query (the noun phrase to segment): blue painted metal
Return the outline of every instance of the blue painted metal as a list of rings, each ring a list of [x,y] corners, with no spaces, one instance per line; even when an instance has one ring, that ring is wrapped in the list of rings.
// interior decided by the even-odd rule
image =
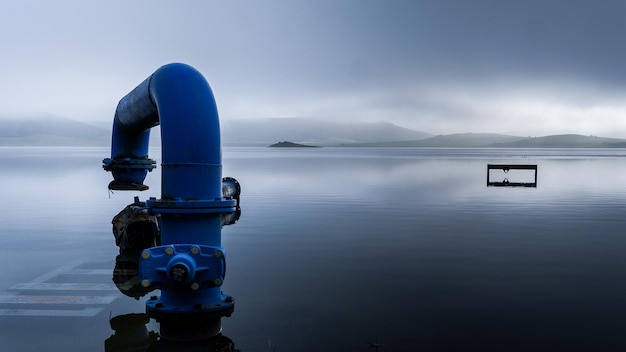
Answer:
[[[214,289],[219,287],[223,284],[225,273],[225,257],[223,248],[199,245],[179,244],[175,244],[146,249],[141,256],[145,259],[142,263],[142,285],[149,286],[166,291],[173,291],[179,289],[176,295],[168,296],[168,302],[150,299],[147,303],[149,309],[158,312],[160,316],[177,315],[182,311],[189,315],[203,316],[207,313],[219,313],[225,310],[231,310],[234,305],[232,297],[222,295]],[[206,297],[210,292],[217,295],[212,297]]]
[[[142,254],[140,269],[143,287],[161,289],[161,296],[151,298],[146,305],[148,314],[162,321],[204,321],[230,315],[235,305],[231,296],[222,295],[220,288],[225,276],[225,252],[221,245],[222,214],[234,213],[238,208],[240,188],[236,180],[222,177],[219,119],[212,91],[204,77],[192,67],[182,64],[170,64],[160,68],[121,100],[118,105],[114,119],[111,158],[103,161],[104,169],[112,172],[114,179],[108,188],[139,190],[147,189],[143,182],[148,172],[154,168],[154,162],[148,156],[149,131],[152,126],[161,125],[162,157],[162,191],[160,199],[152,198],[146,201],[146,207],[154,214],[158,214],[161,237],[161,246],[146,249]]]

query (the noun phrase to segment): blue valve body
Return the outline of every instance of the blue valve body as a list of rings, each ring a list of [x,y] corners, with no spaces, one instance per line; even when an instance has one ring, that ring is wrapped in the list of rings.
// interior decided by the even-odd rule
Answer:
[[[223,248],[210,246],[183,244],[175,244],[149,248],[143,251],[140,263],[140,270],[143,286],[162,290],[162,294],[159,298],[148,300],[147,305],[148,311],[160,315],[183,315],[187,314],[196,315],[216,313],[225,315],[232,311],[234,304],[232,297],[223,295],[220,288],[224,280],[225,274],[225,254]]]

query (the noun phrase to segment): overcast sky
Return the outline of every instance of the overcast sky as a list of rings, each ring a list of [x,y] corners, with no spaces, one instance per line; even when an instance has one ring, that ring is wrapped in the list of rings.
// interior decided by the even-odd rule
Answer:
[[[389,122],[430,133],[491,132],[528,136],[569,133],[626,138],[626,1],[596,0],[583,1],[479,0],[403,0],[290,0],[64,1],[0,0],[0,115],[15,114],[50,113],[84,121],[111,121],[118,101],[159,67],[170,62],[185,62],[202,72],[214,91],[221,119],[272,117],[288,117]]]

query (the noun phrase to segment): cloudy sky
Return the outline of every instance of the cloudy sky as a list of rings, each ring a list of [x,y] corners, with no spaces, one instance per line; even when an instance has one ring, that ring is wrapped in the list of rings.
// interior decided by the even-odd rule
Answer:
[[[196,67],[207,78],[215,94],[222,119],[271,117],[288,117],[389,122],[430,133],[491,132],[533,136],[564,133],[574,133],[626,138],[626,0],[579,0],[457,0],[250,0],[104,1],[62,0],[56,1],[0,0],[0,115],[50,113],[88,122],[111,121],[117,101],[162,65],[180,61]]]

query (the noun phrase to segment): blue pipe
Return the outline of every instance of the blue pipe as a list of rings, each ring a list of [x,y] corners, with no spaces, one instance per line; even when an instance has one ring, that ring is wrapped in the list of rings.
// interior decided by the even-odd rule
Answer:
[[[162,191],[160,199],[151,198],[145,203],[150,212],[158,215],[162,245],[144,250],[140,264],[141,279],[143,287],[161,289],[161,297],[152,297],[146,304],[147,313],[161,322],[161,335],[167,335],[178,326],[189,322],[203,327],[200,335],[214,335],[222,329],[218,319],[231,314],[235,306],[232,297],[223,295],[220,288],[225,276],[225,252],[221,245],[222,214],[234,213],[238,205],[232,194],[223,197],[223,186],[232,190],[232,180],[223,185],[219,121],[215,100],[209,84],[197,70],[185,64],[169,64],[160,68],[122,99],[117,106],[113,126],[111,158],[103,161],[104,169],[112,172],[114,180],[108,185],[111,190],[144,190],[148,188],[143,183],[148,172],[154,168],[155,162],[148,157],[149,129],[160,124],[162,147]],[[168,327],[164,332],[164,322]]]

